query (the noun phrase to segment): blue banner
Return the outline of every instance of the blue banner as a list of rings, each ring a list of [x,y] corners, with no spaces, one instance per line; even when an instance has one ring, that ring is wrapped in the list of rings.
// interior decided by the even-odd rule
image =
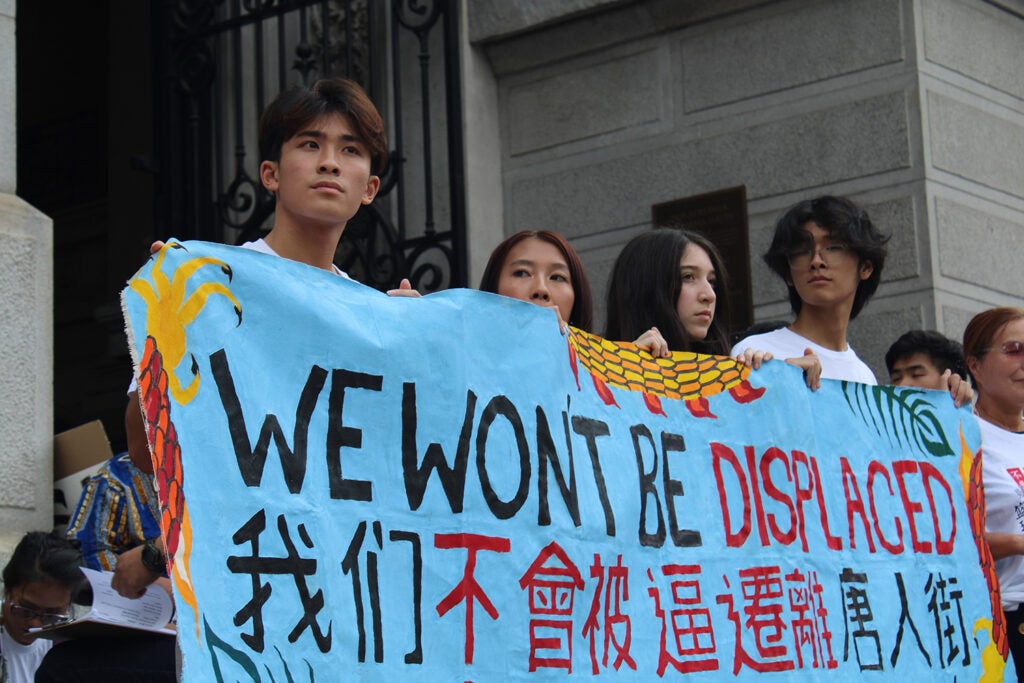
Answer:
[[[810,680],[871,672],[873,679],[1003,680],[997,600],[979,560],[980,503],[965,481],[980,441],[974,418],[943,393],[825,381],[817,393],[806,389],[799,370],[778,361],[752,373],[730,359],[679,353],[666,360],[574,330],[562,333],[552,311],[487,293],[453,289],[419,299],[390,297],[351,281],[287,260],[223,245],[189,242],[165,246],[131,280],[122,297],[160,489],[164,531],[172,563],[185,681],[333,681],[337,680],[474,681],[665,678]]]

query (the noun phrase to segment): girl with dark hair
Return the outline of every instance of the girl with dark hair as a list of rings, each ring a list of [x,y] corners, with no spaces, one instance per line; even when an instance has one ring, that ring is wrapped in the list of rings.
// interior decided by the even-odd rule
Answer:
[[[606,339],[629,338],[652,322],[666,341],[667,349],[717,355],[729,355],[729,341],[722,319],[728,319],[727,299],[718,295],[728,289],[727,276],[722,258],[713,243],[701,234],[682,229],[666,228],[643,233],[626,244],[615,263],[608,292]],[[807,385],[814,390],[818,387],[821,367],[815,355],[808,355],[787,361],[804,369]],[[737,356],[737,360],[758,370],[762,361],[771,359],[773,354],[752,350]]]
[[[523,230],[509,237],[494,249],[484,270],[479,289],[554,309],[563,322],[589,332],[593,321],[593,307],[591,287],[578,254],[565,238],[558,234],[547,230]]]
[[[632,238],[615,261],[608,293],[605,337],[611,339],[628,339],[641,335],[652,323],[660,331],[671,350],[723,355],[728,353],[728,341],[721,319],[726,306],[724,298],[719,302],[718,293],[726,288],[726,274],[721,257],[712,243],[700,234],[677,229],[657,229]]]
[[[1019,681],[1024,681],[1024,583],[1024,522],[1018,513],[1024,506],[1024,492],[1017,479],[1024,462],[1024,310],[1020,308],[1003,307],[987,310],[975,316],[965,329],[963,344],[966,364],[976,391],[975,413],[978,418],[982,444],[982,474],[986,511],[986,538],[992,553],[999,582],[1002,605],[1006,619],[1006,630]]]
[[[53,625],[71,620],[69,613],[72,597],[85,579],[80,569],[81,555],[77,542],[71,541],[56,533],[30,532],[19,542],[3,572],[4,587],[2,608],[0,612],[0,681],[7,683],[31,683],[43,658],[53,645],[53,641],[36,638],[29,632],[29,628]]]

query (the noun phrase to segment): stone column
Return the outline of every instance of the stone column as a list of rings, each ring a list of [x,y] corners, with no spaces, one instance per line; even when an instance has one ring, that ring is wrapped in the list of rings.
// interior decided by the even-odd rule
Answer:
[[[53,393],[52,388],[53,309],[52,220],[16,196],[16,93],[15,0],[0,0],[0,473],[0,565],[5,564],[8,555],[25,531],[50,529],[53,523],[52,480]]]

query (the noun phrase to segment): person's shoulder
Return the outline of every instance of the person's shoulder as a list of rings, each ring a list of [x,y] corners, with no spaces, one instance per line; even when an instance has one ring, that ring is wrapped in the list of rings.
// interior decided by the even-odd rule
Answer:
[[[279,257],[281,256],[269,246],[263,238],[254,241],[246,242],[237,246],[239,248]],[[353,280],[345,271],[332,264],[334,274],[338,275],[347,280]]]
[[[735,355],[748,349],[752,349],[770,351],[774,354],[778,348],[784,347],[793,333],[788,330],[788,328],[782,327],[771,331],[751,335],[743,338],[733,346],[730,354]]]
[[[256,240],[247,242],[237,245],[238,248],[248,250],[275,256],[279,255],[268,245],[264,239],[260,238]]]
[[[87,480],[86,486],[98,491],[118,491],[130,485],[132,478],[132,471],[135,469],[130,460],[128,453],[124,452],[113,457],[104,462]],[[110,492],[103,495],[111,495]]]

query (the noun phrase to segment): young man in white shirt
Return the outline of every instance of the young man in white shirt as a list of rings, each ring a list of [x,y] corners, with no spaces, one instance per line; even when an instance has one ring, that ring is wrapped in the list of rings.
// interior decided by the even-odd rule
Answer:
[[[792,324],[768,333],[747,337],[733,347],[732,356],[740,356],[755,350],[779,358],[788,359],[814,355],[820,360],[822,378],[878,384],[874,374],[849,345],[846,337],[850,321],[857,316],[878,287],[885,259],[887,238],[878,231],[866,213],[849,200],[841,197],[824,196],[801,202],[787,211],[777,224],[774,237],[764,260],[787,284],[791,306],[797,317]]]

